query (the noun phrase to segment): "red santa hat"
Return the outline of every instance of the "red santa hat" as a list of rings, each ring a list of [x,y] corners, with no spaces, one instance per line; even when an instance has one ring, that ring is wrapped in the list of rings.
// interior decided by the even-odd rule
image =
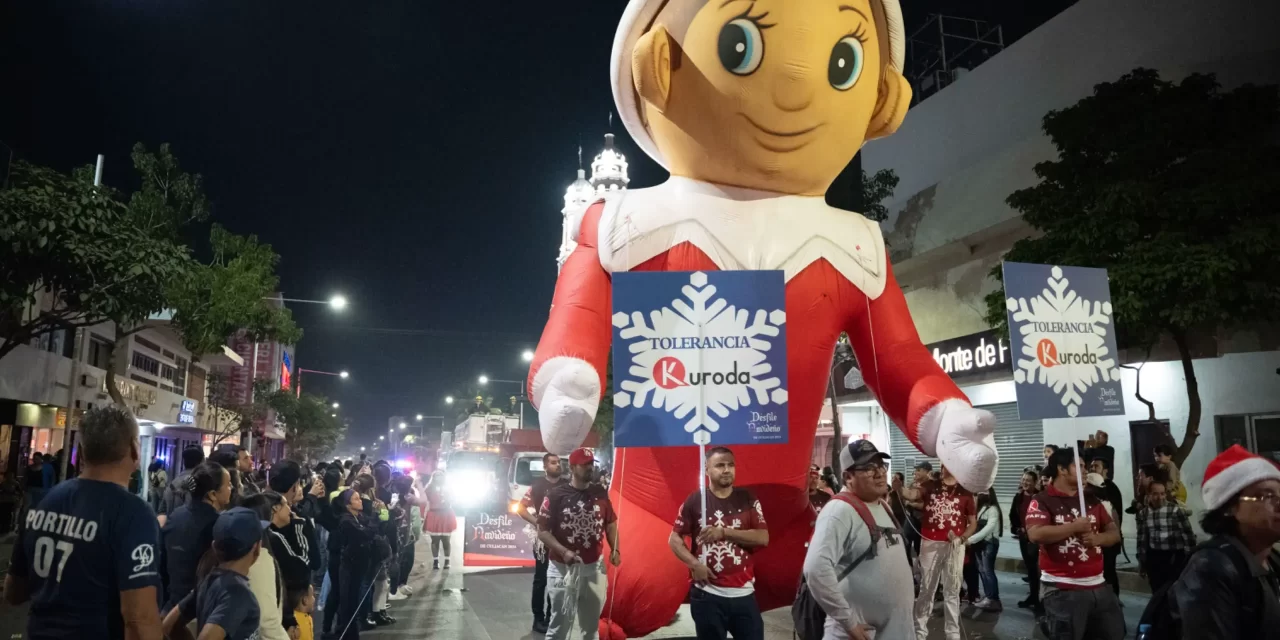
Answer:
[[[632,63],[633,52],[638,39],[656,24],[661,24],[678,44],[682,44],[688,28],[698,11],[711,0],[629,0],[616,32],[611,59],[611,76],[613,93],[619,116],[634,142],[660,165],[666,166],[664,158],[647,130],[634,86]],[[900,73],[904,67],[906,36],[899,0],[871,0],[874,11],[884,15],[889,56],[885,63]]]
[[[1239,445],[1234,445],[1212,460],[1206,470],[1203,482],[1202,493],[1205,506],[1209,511],[1220,507],[1251,484],[1268,479],[1280,480],[1280,469],[1272,462],[1245,449]]]

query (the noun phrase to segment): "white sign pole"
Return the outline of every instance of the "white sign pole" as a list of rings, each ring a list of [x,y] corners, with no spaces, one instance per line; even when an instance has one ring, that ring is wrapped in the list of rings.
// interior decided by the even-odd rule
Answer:
[[[1078,495],[1080,506],[1081,517],[1087,517],[1087,513],[1085,505],[1085,499],[1083,483],[1083,477],[1086,471],[1083,465],[1083,460],[1079,446],[1079,440],[1073,438],[1073,447],[1075,451],[1075,463],[1077,466],[1077,474]]]
[[[706,466],[706,447],[705,443],[699,444],[700,472],[699,481],[701,497],[700,523],[699,534],[706,527],[707,515],[707,495]],[[706,548],[704,544],[700,558],[705,565],[707,554]],[[700,438],[701,441],[707,438]]]

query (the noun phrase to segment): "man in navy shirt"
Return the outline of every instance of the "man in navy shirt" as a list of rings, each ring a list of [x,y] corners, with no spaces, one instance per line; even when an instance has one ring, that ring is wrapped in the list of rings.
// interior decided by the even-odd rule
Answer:
[[[137,424],[129,414],[113,407],[89,410],[82,420],[80,430],[80,477],[58,484],[22,519],[19,543],[15,545],[5,585],[5,599],[12,605],[31,600],[26,637],[32,640],[66,640],[104,637],[110,640],[159,640],[162,636],[157,601],[161,579],[157,563],[158,527],[149,505],[126,489],[131,473],[139,467],[140,453]]]
[[[192,637],[186,626],[192,619],[196,620],[200,640],[257,640],[260,621],[260,607],[248,583],[248,572],[259,556],[264,531],[270,523],[261,521],[253,510],[237,506],[219,515],[214,525],[212,546],[219,563],[201,582],[197,589],[185,597],[164,619],[164,633],[172,640],[188,640]]]

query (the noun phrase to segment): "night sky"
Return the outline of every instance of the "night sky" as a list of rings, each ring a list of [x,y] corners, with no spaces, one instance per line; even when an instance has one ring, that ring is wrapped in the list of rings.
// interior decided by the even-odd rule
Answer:
[[[255,233],[281,254],[281,288],[287,297],[322,298],[341,291],[351,304],[340,316],[320,306],[291,306],[306,335],[295,351],[302,368],[351,371],[349,381],[307,375],[303,386],[340,402],[352,425],[350,444],[366,444],[385,429],[389,415],[444,414],[443,396],[464,392],[479,373],[515,380],[525,376],[520,351],[536,346],[554,286],[564,188],[573,180],[580,137],[586,162],[600,149],[613,107],[607,62],[623,0],[502,1],[497,2],[225,0],[0,0],[0,137],[21,159],[66,170],[106,154],[105,182],[132,189],[128,150],[138,140],[152,147],[168,141],[186,169],[204,175],[215,221],[240,234]],[[904,1],[909,29],[936,11],[1001,22],[1010,41],[1071,2],[1026,3],[1021,0]],[[637,151],[618,124],[618,145],[629,161],[632,188],[663,181],[666,173]],[[498,398],[516,393],[514,385],[493,387]]]

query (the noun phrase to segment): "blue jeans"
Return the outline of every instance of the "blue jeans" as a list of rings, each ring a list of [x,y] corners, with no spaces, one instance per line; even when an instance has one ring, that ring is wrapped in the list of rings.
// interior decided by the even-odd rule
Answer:
[[[996,576],[995,567],[999,546],[999,539],[993,538],[980,544],[975,551],[975,559],[984,597],[999,601],[999,594],[998,581]]]

